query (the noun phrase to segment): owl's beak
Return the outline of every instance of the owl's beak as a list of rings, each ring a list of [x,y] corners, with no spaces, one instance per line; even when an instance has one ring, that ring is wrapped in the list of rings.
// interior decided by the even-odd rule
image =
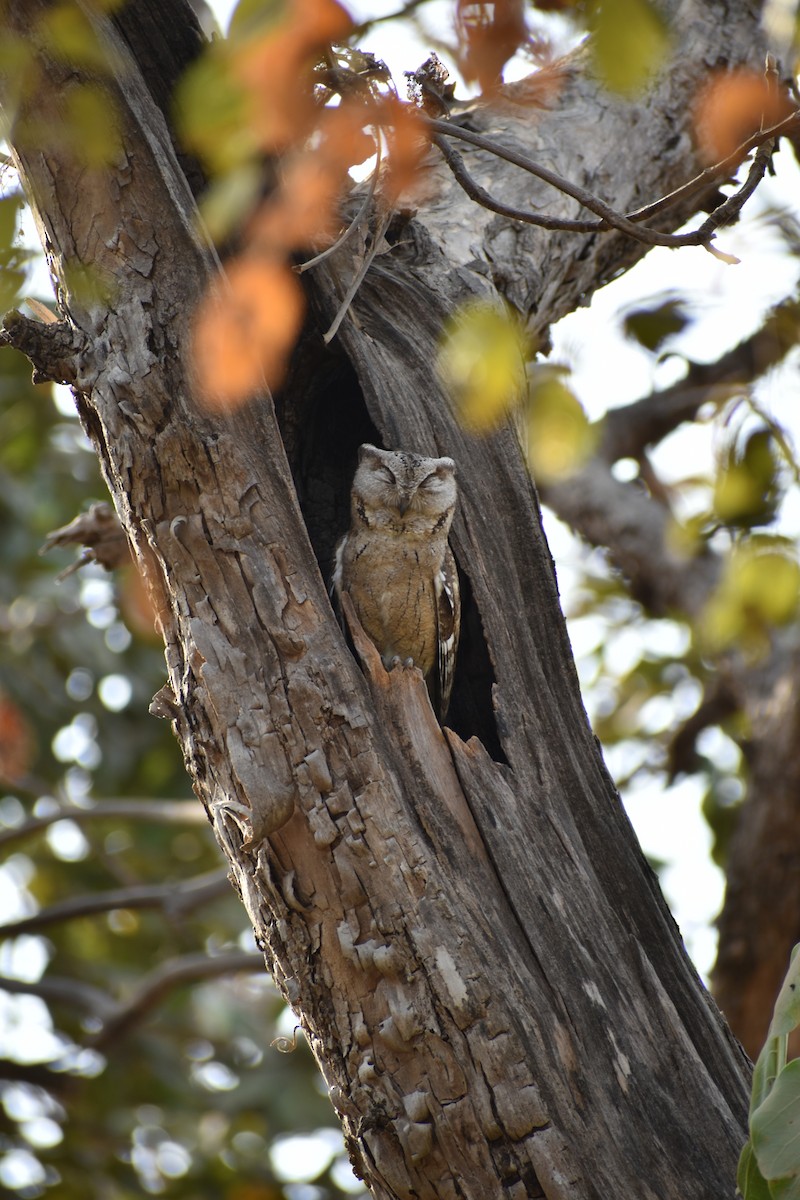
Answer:
[[[411,503],[411,496],[401,496],[398,500],[398,510],[401,516],[405,515],[409,508]]]

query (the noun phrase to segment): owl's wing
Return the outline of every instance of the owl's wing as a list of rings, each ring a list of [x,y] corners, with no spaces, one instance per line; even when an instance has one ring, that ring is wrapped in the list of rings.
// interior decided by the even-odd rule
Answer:
[[[328,588],[329,597],[336,617],[342,629],[346,632],[346,628],[341,603],[341,595],[343,576],[343,558],[347,535],[344,535],[336,545],[334,553],[334,564]]]
[[[459,639],[461,610],[459,581],[454,557],[448,544],[441,570],[435,582],[437,630],[437,658],[436,681],[438,694],[434,706],[437,710],[440,721],[446,716],[451,694]]]

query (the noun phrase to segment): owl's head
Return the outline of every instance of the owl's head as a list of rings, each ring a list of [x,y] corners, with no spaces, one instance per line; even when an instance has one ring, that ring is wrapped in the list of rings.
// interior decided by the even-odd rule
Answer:
[[[359,449],[358,467],[354,477],[352,494],[354,502],[360,501],[373,511],[387,509],[396,513],[402,518],[425,517],[434,525],[441,516],[452,515],[457,496],[454,461],[448,457],[430,458],[399,450],[387,451],[364,443]]]

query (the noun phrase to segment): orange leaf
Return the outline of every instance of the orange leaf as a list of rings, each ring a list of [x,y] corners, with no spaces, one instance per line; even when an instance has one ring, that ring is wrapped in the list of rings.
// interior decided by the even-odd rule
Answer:
[[[263,206],[250,225],[248,244],[263,250],[291,250],[312,245],[318,246],[329,243],[336,234],[335,214],[341,185],[341,177],[330,170],[329,165],[315,154],[306,154],[286,166],[280,191]]]
[[[247,255],[236,260],[227,268],[227,283],[216,286],[203,300],[196,315],[193,337],[193,357],[201,396],[206,406],[219,411],[235,408],[253,396],[266,383],[274,389],[283,379],[289,355],[299,332],[304,310],[304,298],[299,282],[286,263],[275,258]]]
[[[262,207],[251,224],[248,236],[249,244],[261,250],[286,252],[311,245],[318,247],[333,240],[339,228],[339,202],[344,191],[351,186],[347,168],[376,152],[375,142],[362,131],[366,113],[365,108],[342,104],[339,108],[327,110],[320,115],[318,144],[287,160],[283,165],[281,186]]]
[[[0,695],[0,780],[13,784],[22,780],[28,771],[34,750],[34,738],[31,728],[18,707],[8,697]]]
[[[376,153],[375,138],[366,133],[364,127],[369,118],[369,114],[362,105],[343,100],[338,107],[325,109],[321,115],[319,128],[324,140],[322,149],[327,157],[338,164],[346,172],[350,166],[361,164]]]
[[[349,14],[334,0],[288,0],[283,18],[271,25],[263,35],[248,42],[234,54],[234,67],[237,77],[249,94],[253,131],[264,150],[274,151],[286,147],[310,130],[315,110],[309,67],[329,42],[345,37],[353,26]]]
[[[489,91],[502,82],[502,73],[505,65],[529,38],[524,12],[523,0],[457,0],[455,22],[459,46],[459,64],[466,81],[477,80],[482,91]]]
[[[710,163],[717,162],[732,154],[739,145],[762,127],[766,128],[777,123],[791,113],[792,107],[786,94],[771,86],[764,76],[745,68],[715,75],[701,90],[696,101],[694,115],[695,130],[701,154]]]
[[[384,117],[388,122],[386,133],[389,153],[388,164],[382,186],[383,193],[389,205],[396,205],[402,193],[415,190],[422,181],[424,172],[423,161],[429,146],[429,140],[417,110],[412,106],[390,99],[383,105]]]

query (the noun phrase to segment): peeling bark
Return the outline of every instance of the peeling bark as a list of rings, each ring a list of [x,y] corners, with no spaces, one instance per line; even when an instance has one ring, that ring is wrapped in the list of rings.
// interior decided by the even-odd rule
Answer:
[[[168,682],[155,707],[174,724],[197,794],[206,805],[259,942],[319,1061],[356,1167],[376,1197],[645,1197],[688,1200],[731,1194],[747,1113],[747,1064],[692,969],[652,874],[641,855],[586,721],[534,492],[510,429],[479,441],[459,429],[430,370],[441,321],[463,298],[498,290],[522,307],[540,331],[642,252],[616,236],[561,236],[520,229],[468,204],[442,167],[438,200],[388,233],[393,250],[373,265],[331,351],[320,343],[355,267],[347,247],[313,273],[310,320],[278,408],[305,515],[301,510],[269,398],[225,421],[201,412],[193,401],[187,347],[190,310],[214,273],[214,257],[194,232],[192,199],[151,96],[129,61],[123,90],[110,83],[123,118],[124,153],[113,172],[91,174],[63,148],[42,149],[11,136],[26,188],[39,220],[65,314],[88,348],[74,365],[77,402],[155,605],[166,648]],[[451,540],[465,579],[473,650],[462,657],[455,685],[463,698],[452,729],[438,728],[419,673],[401,668],[388,675],[356,631],[361,670],[333,620],[318,563],[329,551],[361,431],[371,425],[385,443],[456,458],[463,497]],[[693,86],[717,56],[740,62],[758,53],[753,16],[726,5],[674,5],[683,52],[650,97],[633,108],[607,99],[576,63],[558,105],[534,123],[529,111],[477,109],[468,119],[533,151],[626,209],[694,172],[686,115]],[[537,186],[477,152],[469,166],[494,191],[540,203]],[[76,74],[51,61],[31,107],[47,123]],[[71,292],[66,266],[87,264],[117,286],[89,301]],[[3,22],[25,35],[42,1],[10,0]]]

